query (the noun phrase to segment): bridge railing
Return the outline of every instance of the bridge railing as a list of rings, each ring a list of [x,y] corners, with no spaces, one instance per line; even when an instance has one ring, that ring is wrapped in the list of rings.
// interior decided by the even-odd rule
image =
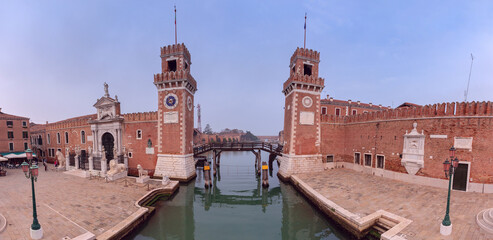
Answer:
[[[227,150],[244,151],[255,150],[259,149],[273,153],[278,153],[279,155],[282,151],[283,146],[279,144],[275,144],[266,142],[228,142],[224,143],[210,143],[197,146],[194,147],[194,153],[195,155],[207,152],[213,150]]]

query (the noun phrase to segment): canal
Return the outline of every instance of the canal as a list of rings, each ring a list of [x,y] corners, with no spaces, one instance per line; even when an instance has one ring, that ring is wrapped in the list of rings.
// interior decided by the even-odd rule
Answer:
[[[254,166],[254,155],[250,152],[222,152],[221,157],[221,166],[217,176],[213,178],[213,186],[207,190],[204,186],[202,170],[197,170],[197,178],[187,185],[181,184],[179,190],[170,200],[156,202],[156,211],[150,219],[126,239],[144,240],[179,239],[318,239],[352,239],[351,235],[339,228],[316,209],[290,185],[280,182],[277,177],[277,164],[274,164],[273,177],[269,177],[269,188],[262,188],[261,179],[256,177]],[[268,161],[268,154],[263,152],[261,161]]]

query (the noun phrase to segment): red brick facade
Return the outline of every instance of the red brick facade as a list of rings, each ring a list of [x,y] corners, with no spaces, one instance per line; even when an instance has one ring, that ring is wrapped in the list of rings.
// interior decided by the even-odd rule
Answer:
[[[470,163],[470,169],[469,182],[484,183],[493,183],[493,169],[490,165],[493,157],[493,148],[491,144],[493,140],[493,102],[472,102],[468,103],[446,103],[415,107],[410,107],[387,110],[350,116],[321,116],[322,126],[322,155],[333,155],[336,162],[340,161],[354,163],[355,153],[360,153],[359,165],[365,165],[364,154],[369,154],[372,160],[371,168],[377,168],[376,163],[377,154],[384,157],[384,165],[382,169],[406,173],[406,169],[401,164],[404,140],[403,135],[413,130],[413,123],[417,122],[417,131],[425,134],[424,161],[424,167],[419,170],[416,175],[437,178],[444,178],[443,163],[448,156],[448,149],[454,145],[454,138],[472,138],[472,149],[458,149],[456,155],[462,161]]]

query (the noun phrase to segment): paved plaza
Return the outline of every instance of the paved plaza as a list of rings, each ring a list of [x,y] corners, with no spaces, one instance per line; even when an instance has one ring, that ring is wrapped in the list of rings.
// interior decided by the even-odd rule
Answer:
[[[127,177],[129,187],[124,187],[125,183],[121,180],[114,182],[106,183],[104,179],[86,179],[51,170],[47,172],[40,168],[38,180],[35,184],[38,216],[39,221],[44,231],[44,239],[61,239],[65,237],[73,238],[89,231],[97,236],[119,223],[136,211],[135,202],[147,192],[147,186],[135,184],[135,180]],[[31,240],[29,231],[32,221],[32,210],[31,185],[30,180],[26,179],[21,169],[8,169],[7,177],[0,177],[0,213],[7,218],[7,227],[0,235],[0,240]]]
[[[299,178],[327,198],[342,207],[360,216],[365,216],[382,209],[414,221],[401,232],[408,239],[463,239],[467,240],[486,239],[493,239],[493,235],[488,235],[481,231],[475,220],[477,213],[484,209],[493,207],[493,194],[469,193],[458,191],[452,191],[451,196],[450,216],[453,226],[452,236],[442,237],[439,231],[440,224],[445,214],[447,194],[447,189],[443,189],[406,183],[366,174],[346,169],[333,169],[317,174],[297,174]]]

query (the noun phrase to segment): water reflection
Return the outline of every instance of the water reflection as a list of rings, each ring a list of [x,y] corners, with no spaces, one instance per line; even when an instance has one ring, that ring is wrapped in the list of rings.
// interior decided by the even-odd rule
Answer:
[[[201,171],[197,171],[197,179],[187,185],[181,185],[179,191],[171,200],[158,202],[155,214],[148,223],[127,239],[351,239],[348,235],[333,228],[325,218],[319,213],[301,196],[290,186],[279,182],[277,177],[269,178],[270,188],[261,188],[261,178],[255,175],[254,163],[255,157],[250,153],[222,153],[221,166],[213,180],[213,186],[208,189],[204,188],[203,176]],[[273,175],[277,174],[277,164],[274,164]],[[269,155],[262,154],[263,159]]]

